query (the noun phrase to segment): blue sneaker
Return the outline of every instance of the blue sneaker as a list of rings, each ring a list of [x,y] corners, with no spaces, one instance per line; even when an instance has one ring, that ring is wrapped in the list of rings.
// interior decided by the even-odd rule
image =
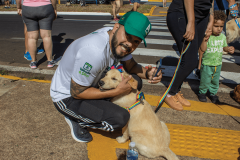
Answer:
[[[32,59],[30,53],[27,51],[28,52],[24,53],[24,58],[28,60],[29,61],[33,60]]]
[[[45,52],[44,49],[38,48],[37,49],[37,54],[41,54]]]

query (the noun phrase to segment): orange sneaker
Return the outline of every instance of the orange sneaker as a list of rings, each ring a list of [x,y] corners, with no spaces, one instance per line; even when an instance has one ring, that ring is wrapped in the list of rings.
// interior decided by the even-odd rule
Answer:
[[[172,108],[173,109],[180,111],[184,110],[183,109],[183,107],[181,103],[177,100],[176,96],[169,96],[171,97],[166,96],[166,98],[164,100],[168,106]]]
[[[175,96],[180,103],[184,106],[189,107],[191,106],[191,103],[183,97],[183,93],[182,95],[180,90]]]

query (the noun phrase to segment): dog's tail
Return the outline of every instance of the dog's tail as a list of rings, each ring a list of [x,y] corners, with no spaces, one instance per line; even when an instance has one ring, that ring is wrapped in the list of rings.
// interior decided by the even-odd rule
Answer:
[[[164,157],[168,160],[179,160],[179,159],[174,152],[171,152],[173,151],[169,148],[164,148],[162,151],[161,157],[162,155]]]

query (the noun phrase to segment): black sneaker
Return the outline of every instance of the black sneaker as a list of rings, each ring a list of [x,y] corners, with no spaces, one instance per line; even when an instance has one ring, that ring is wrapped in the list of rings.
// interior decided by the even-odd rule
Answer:
[[[207,94],[198,94],[198,99],[202,102],[207,102],[206,95]]]
[[[218,97],[219,96],[214,95],[210,95],[210,100],[211,98],[212,103],[216,103],[219,102]]]
[[[200,72],[200,70],[198,68],[195,73],[196,77],[199,79],[201,79]]]
[[[92,140],[92,136],[87,129],[88,128],[83,128],[76,122],[71,120],[67,117],[65,117],[66,122],[67,122],[70,127],[71,131],[71,136],[72,134],[73,139],[79,142],[90,142]]]

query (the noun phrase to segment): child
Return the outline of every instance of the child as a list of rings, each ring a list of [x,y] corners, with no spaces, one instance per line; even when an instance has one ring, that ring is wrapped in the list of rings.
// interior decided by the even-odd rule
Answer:
[[[214,103],[218,102],[218,96],[216,96],[219,86],[219,81],[222,64],[222,52],[224,51],[233,54],[235,50],[233,46],[228,46],[226,41],[226,37],[225,35],[221,33],[223,29],[224,24],[226,17],[225,13],[221,11],[215,11],[214,14],[214,22],[212,30],[212,34],[209,38],[205,36],[199,50],[199,69],[201,66],[200,74],[201,72],[201,77],[198,97],[200,101],[205,102],[207,101],[206,97],[207,89],[208,91],[209,89],[211,102]]]

